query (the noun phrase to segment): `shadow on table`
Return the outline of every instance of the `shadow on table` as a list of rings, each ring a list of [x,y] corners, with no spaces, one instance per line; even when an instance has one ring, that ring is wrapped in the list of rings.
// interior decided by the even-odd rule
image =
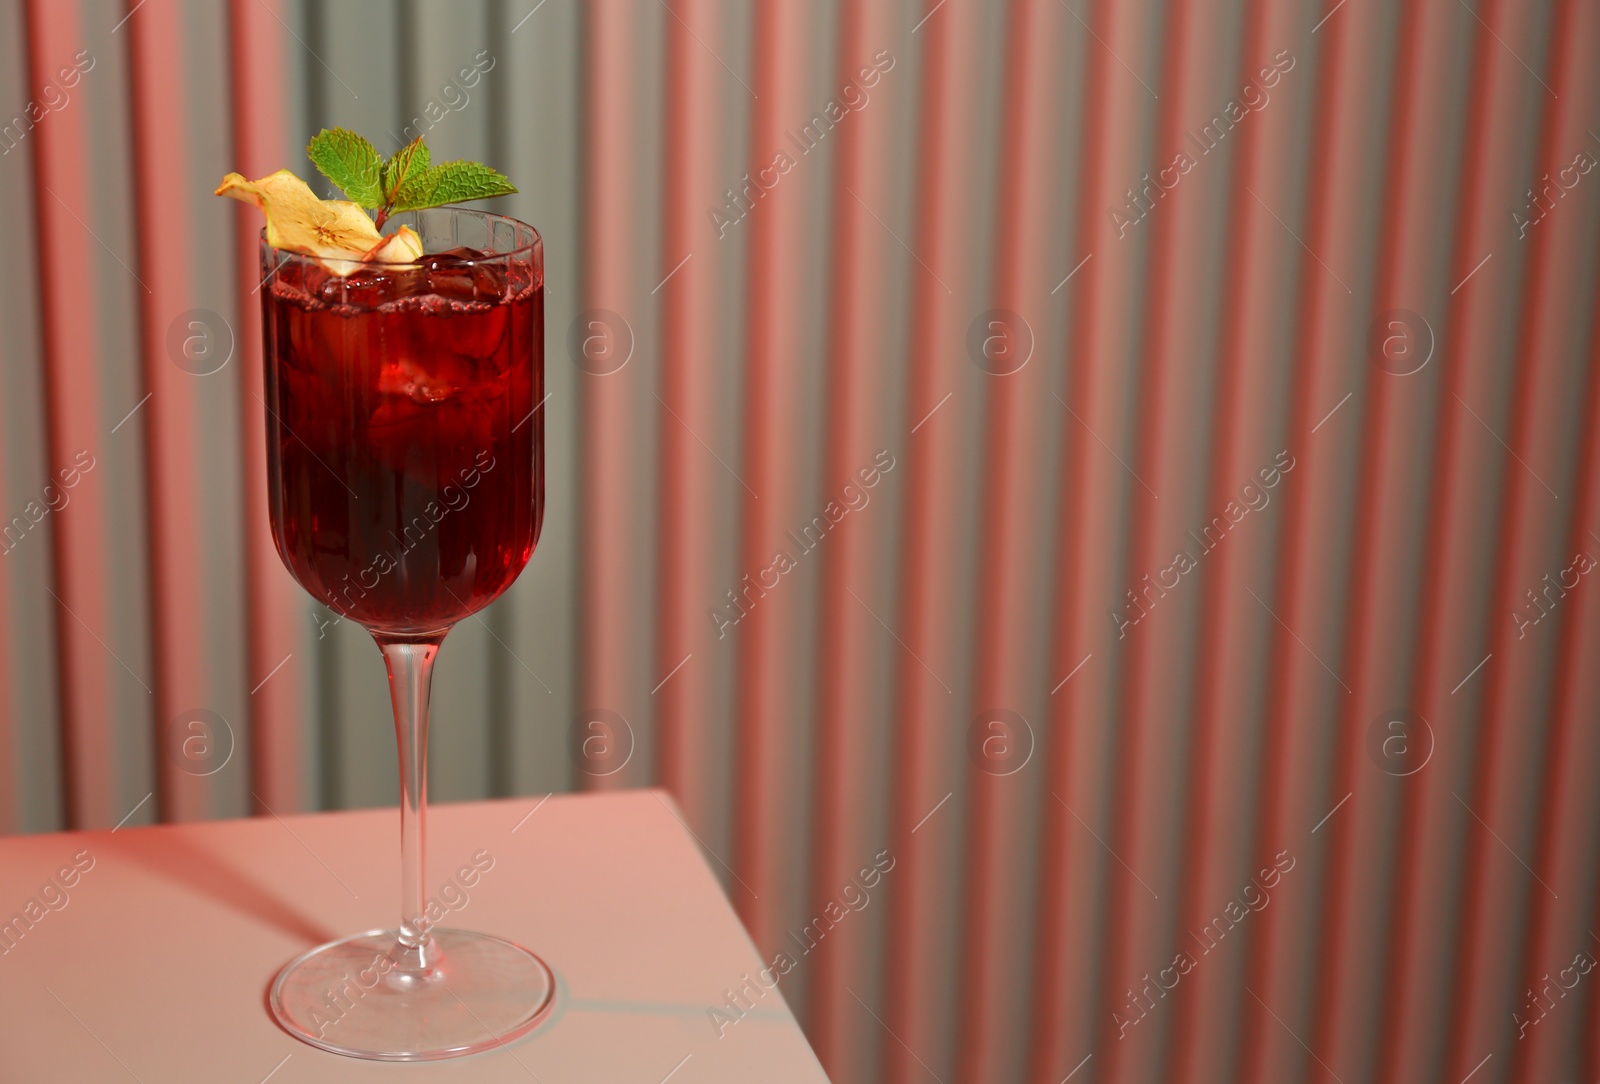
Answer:
[[[175,830],[158,833],[132,833],[117,841],[117,853],[162,876],[304,942],[308,947],[334,939],[337,934],[321,926],[274,891],[269,884],[253,878],[212,851],[194,844]]]

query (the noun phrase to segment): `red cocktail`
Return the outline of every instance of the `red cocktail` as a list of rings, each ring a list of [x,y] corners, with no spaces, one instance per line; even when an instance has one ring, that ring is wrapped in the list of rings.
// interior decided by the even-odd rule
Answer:
[[[543,275],[541,242],[533,228],[501,216],[456,209],[429,209],[396,216],[393,223],[415,228],[425,254],[414,263],[337,261],[261,246],[270,516],[276,547],[290,572],[314,598],[373,633],[388,668],[400,759],[402,888],[400,925],[321,945],[283,968],[269,998],[275,1015],[292,1034],[327,1050],[378,1060],[426,1060],[468,1053],[500,1044],[531,1029],[549,1010],[555,980],[541,960],[518,945],[483,933],[435,926],[444,913],[427,892],[423,841],[429,684],[433,660],[451,625],[489,604],[515,580],[536,545],[543,508]]]
[[[319,602],[374,631],[406,635],[441,630],[491,602],[517,577],[537,542],[543,503],[542,468],[542,289],[535,267],[476,249],[457,247],[411,266],[369,265],[340,278],[307,257],[287,257],[265,288],[270,517],[279,554],[296,578]]]

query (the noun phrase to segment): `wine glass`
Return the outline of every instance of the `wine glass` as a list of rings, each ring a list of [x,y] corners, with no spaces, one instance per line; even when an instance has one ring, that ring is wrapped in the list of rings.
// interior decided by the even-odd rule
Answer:
[[[321,260],[261,245],[270,518],[276,548],[292,575],[317,600],[371,632],[386,662],[395,719],[400,770],[402,879],[400,924],[321,945],[285,966],[271,988],[272,1013],[292,1035],[323,1049],[371,1060],[430,1060],[472,1053],[522,1036],[549,1013],[555,981],[543,961],[518,945],[486,934],[434,926],[444,908],[427,897],[424,842],[428,708],[432,665],[449,628],[497,598],[519,574],[538,541],[543,505],[543,246],[533,227],[503,216],[455,207],[396,214],[385,229],[411,225],[429,254],[413,265]]]

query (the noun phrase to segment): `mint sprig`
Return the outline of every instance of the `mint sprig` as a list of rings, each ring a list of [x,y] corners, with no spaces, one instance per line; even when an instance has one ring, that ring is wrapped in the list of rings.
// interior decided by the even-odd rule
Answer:
[[[376,223],[380,228],[391,212],[431,208],[464,201],[516,193],[516,189],[504,175],[481,163],[462,160],[451,161],[435,166],[420,135],[384,161],[369,141],[347,129],[325,129],[311,139],[306,152],[317,169],[359,206],[377,211]]]

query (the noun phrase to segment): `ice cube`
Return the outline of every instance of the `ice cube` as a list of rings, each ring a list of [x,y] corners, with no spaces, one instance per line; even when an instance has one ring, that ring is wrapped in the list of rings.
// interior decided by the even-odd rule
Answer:
[[[424,257],[423,264],[428,268],[430,288],[435,295],[454,301],[465,302],[497,302],[504,298],[506,291],[505,277],[499,263],[488,254],[470,248],[460,247]]]
[[[407,356],[385,359],[379,374],[378,387],[383,394],[405,397],[416,403],[424,404],[441,402],[471,384],[478,374],[471,360],[451,354],[440,354],[423,361]]]
[[[342,278],[330,276],[321,286],[319,297],[330,306],[346,306],[362,311],[371,311],[402,298],[412,296],[427,289],[427,277],[424,268],[407,266],[387,267],[372,266],[362,268]]]

